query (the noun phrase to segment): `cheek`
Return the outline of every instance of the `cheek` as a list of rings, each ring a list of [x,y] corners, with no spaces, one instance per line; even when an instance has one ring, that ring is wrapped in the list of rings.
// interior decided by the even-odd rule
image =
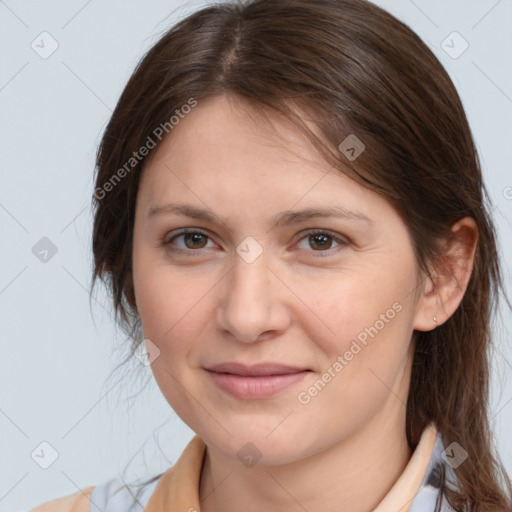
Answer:
[[[302,317],[304,330],[308,331],[311,339],[320,340],[326,352],[330,353],[344,351],[348,349],[352,340],[357,338],[360,333],[366,333],[365,329],[373,326],[376,321],[381,328],[380,315],[389,310],[388,317],[394,317],[395,310],[391,308],[399,298],[400,292],[392,288],[386,283],[379,285],[378,281],[359,275],[355,275],[344,278],[338,282],[333,281],[319,289],[310,289],[301,295],[306,298],[305,303],[312,306],[308,309],[307,317]],[[359,337],[364,342],[364,334]]]
[[[141,320],[144,336],[157,346],[160,352],[157,358],[152,362],[151,367],[156,382],[166,400],[185,423],[194,428],[199,413],[195,408],[193,401],[185,390],[194,390],[194,382],[190,382],[190,374],[187,364],[192,360],[191,353],[199,338],[202,328],[198,318],[211,318],[204,309],[207,302],[204,298],[213,285],[205,283],[205,279],[185,277],[156,262],[144,264],[142,257],[138,262],[134,261],[134,280],[138,309]]]
[[[410,305],[404,297],[405,284],[398,279],[392,287],[388,281],[381,286],[371,280],[364,280],[366,284],[347,281],[337,286],[322,301],[316,300],[322,319],[329,327],[329,332],[310,311],[307,321],[311,328],[307,335],[321,351],[322,356],[315,375],[301,388],[302,394],[299,400],[302,404],[307,403],[304,410],[305,414],[315,411],[314,418],[319,414],[328,414],[330,419],[325,427],[327,436],[339,436],[341,428],[346,435],[350,429],[357,429],[382,407],[391,395],[395,395],[405,402],[408,379],[407,367],[409,353],[412,321]]]
[[[313,305],[301,319],[301,327],[321,350],[324,355],[322,362],[326,369],[335,362],[339,356],[345,356],[346,366],[343,371],[358,380],[369,378],[367,370],[363,374],[359,369],[370,367],[385,370],[386,374],[398,369],[406,359],[412,333],[414,310],[414,296],[411,291],[416,278],[414,262],[412,258],[407,260],[401,259],[399,265],[391,259],[386,261],[382,259],[377,266],[368,265],[364,270],[344,275],[342,279],[310,288],[306,296],[309,300],[303,301]],[[302,289],[306,294],[306,285]]]
[[[159,261],[152,261],[150,257],[144,258],[144,254],[140,254],[138,258],[134,258],[134,283],[137,306],[145,338],[149,339],[157,345],[169,366],[184,358],[179,354],[186,354],[198,336],[202,328],[201,319],[207,319],[212,317],[205,309],[208,303],[208,295],[214,292],[213,288],[215,283],[206,273],[194,275],[189,272],[185,273],[170,269],[166,264]]]

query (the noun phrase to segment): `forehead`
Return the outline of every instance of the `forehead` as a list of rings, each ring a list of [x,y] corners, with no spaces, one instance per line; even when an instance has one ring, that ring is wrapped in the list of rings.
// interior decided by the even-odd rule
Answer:
[[[277,117],[263,117],[250,106],[223,96],[201,102],[177,124],[150,156],[145,165],[139,189],[139,201],[145,204],[146,211],[158,203],[162,204],[171,198],[186,198],[206,207],[210,204],[247,213],[249,209],[257,211],[259,207],[272,208],[279,203],[280,210],[292,208],[300,203],[301,208],[316,207],[330,203],[346,208],[371,202],[378,206],[379,196],[330,166],[312,145],[303,133],[290,121]]]
[[[198,101],[198,105],[179,121],[148,158],[145,167],[150,167],[162,161],[186,162],[193,163],[197,161],[203,164],[204,160],[211,159],[209,167],[215,167],[227,160],[233,165],[236,159],[241,160],[241,168],[244,159],[252,159],[258,157],[262,163],[274,160],[281,162],[309,163],[316,168],[327,165],[304,134],[290,121],[275,113],[259,110],[254,106],[232,96],[223,95]]]

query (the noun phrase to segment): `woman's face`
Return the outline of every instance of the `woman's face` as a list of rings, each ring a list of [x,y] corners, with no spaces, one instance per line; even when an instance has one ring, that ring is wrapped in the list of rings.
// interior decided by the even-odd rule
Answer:
[[[249,452],[270,465],[291,462],[324,450],[372,428],[404,429],[412,350],[411,337],[421,315],[423,286],[406,226],[389,202],[329,167],[292,125],[274,119],[275,133],[253,119],[224,96],[200,102],[154,151],[147,162],[139,188],[134,229],[133,270],[136,301],[150,355],[160,351],[152,366],[156,381],[172,408],[206,443],[229,458]],[[285,365],[304,371],[275,376],[291,369],[263,367],[266,377],[228,375],[207,370],[224,363]],[[299,214],[309,209],[330,209],[329,216]]]

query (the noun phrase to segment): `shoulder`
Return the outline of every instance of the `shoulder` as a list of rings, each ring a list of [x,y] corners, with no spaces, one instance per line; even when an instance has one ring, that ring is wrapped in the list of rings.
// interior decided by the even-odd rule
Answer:
[[[28,511],[29,512],[143,512],[145,507],[155,488],[161,475],[157,475],[144,483],[138,484],[127,484],[122,482],[120,478],[113,478],[96,486],[90,486],[83,489],[72,494],[43,503]]]
[[[143,512],[149,500],[155,489],[161,475],[158,475],[140,484],[132,484],[123,483],[120,478],[113,478],[98,486],[94,490],[91,494],[91,505],[90,512]]]
[[[96,486],[89,486],[84,489],[72,494],[48,501],[37,506],[29,510],[29,512],[90,512],[90,497]]]

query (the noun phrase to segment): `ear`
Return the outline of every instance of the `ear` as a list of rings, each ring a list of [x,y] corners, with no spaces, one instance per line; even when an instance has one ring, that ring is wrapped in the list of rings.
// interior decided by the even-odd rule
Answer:
[[[457,309],[464,295],[472,273],[476,248],[478,239],[478,229],[473,218],[465,217],[451,227],[449,238],[442,241],[443,252],[438,265],[432,269],[431,275],[426,277],[423,282],[414,323],[414,329],[421,331],[430,331],[447,321]]]

